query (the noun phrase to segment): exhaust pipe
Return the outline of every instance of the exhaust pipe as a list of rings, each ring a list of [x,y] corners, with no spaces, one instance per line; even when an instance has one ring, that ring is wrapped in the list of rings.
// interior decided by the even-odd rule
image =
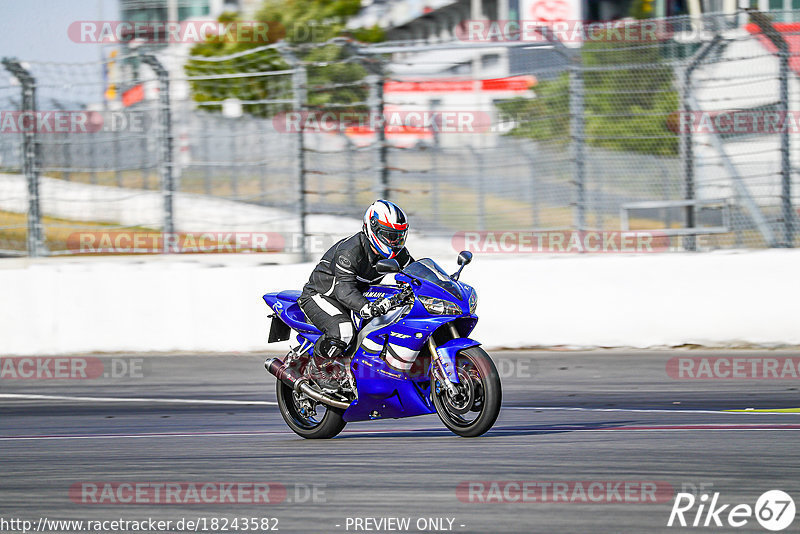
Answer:
[[[277,358],[270,358],[265,361],[265,368],[278,379],[298,392],[304,394],[317,401],[330,406],[341,409],[347,409],[350,405],[350,403],[343,402],[335,399],[321,392],[310,385],[309,380],[302,377],[296,373],[293,369],[285,368],[283,362]]]
[[[265,361],[265,368],[273,375],[287,385],[294,388],[297,381],[301,378],[294,370],[283,367],[283,361],[278,358],[270,358]]]

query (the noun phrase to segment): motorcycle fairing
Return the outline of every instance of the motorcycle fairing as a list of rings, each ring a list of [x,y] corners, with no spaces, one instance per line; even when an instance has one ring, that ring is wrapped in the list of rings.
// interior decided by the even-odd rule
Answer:
[[[268,293],[263,295],[263,299],[266,303],[277,315],[280,319],[291,328],[299,332],[309,334],[313,334],[317,337],[322,334],[315,326],[307,322],[307,318],[296,302],[302,292],[294,290],[285,290],[280,292]]]

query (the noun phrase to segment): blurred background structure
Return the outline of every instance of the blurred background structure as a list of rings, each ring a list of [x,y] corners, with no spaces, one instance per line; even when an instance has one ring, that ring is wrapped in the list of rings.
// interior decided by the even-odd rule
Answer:
[[[423,2],[377,0],[363,3],[339,28],[303,19],[261,44],[229,46],[220,40],[199,44],[126,41],[103,47],[103,59],[92,63],[47,63],[5,58],[0,73],[0,108],[8,113],[69,111],[88,117],[88,132],[76,126],[58,134],[3,123],[0,138],[0,251],[6,255],[46,256],[74,253],[74,236],[80,232],[276,232],[304,238],[286,241],[296,260],[308,253],[306,237],[340,235],[345,219],[356,220],[375,197],[391,198],[407,210],[419,235],[446,238],[463,231],[656,230],[667,234],[676,250],[797,246],[799,125],[787,125],[800,99],[800,1],[723,1],[432,0]],[[120,0],[121,20],[269,20],[271,9],[251,0]],[[553,22],[620,19],[640,37],[618,39],[609,25],[589,40],[554,30]],[[500,21],[536,21],[535,39],[469,33],[470,21]],[[734,110],[760,119],[757,127],[733,128],[724,115]],[[763,116],[777,117],[783,127],[764,130]],[[446,127],[449,116],[473,121],[455,129]],[[425,117],[420,123],[405,121],[414,111]],[[385,127],[374,122],[374,116],[390,119]]]

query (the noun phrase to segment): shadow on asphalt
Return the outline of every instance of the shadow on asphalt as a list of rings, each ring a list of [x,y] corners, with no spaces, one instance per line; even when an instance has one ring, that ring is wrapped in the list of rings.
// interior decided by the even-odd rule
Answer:
[[[626,421],[575,423],[556,425],[496,426],[482,436],[483,438],[550,434],[624,427],[639,422],[634,420]],[[424,437],[458,437],[446,428],[437,429],[427,429],[403,431],[390,431],[372,432],[366,429],[345,431],[334,439],[353,439],[383,437],[411,437],[415,438]]]

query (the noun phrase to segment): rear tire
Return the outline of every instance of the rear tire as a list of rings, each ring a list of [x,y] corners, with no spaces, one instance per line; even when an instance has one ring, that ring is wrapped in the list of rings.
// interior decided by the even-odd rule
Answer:
[[[461,391],[469,391],[470,406],[459,405],[448,399],[445,388],[441,387],[437,388],[436,382],[433,378],[431,396],[438,415],[447,428],[461,437],[477,437],[488,431],[494,424],[499,414],[502,400],[502,390],[499,374],[490,356],[481,348],[476,346],[460,351],[457,356],[456,366],[459,371],[459,376],[462,381],[468,376],[471,381],[470,387],[459,386]],[[461,416],[479,412],[473,420]]]
[[[317,408],[323,408],[327,409],[322,417],[307,417],[300,413],[300,409],[295,401],[293,389],[281,381],[277,380],[276,392],[279,408],[282,416],[289,427],[300,436],[307,439],[327,439],[335,437],[343,430],[347,423],[342,418],[343,410],[317,403]]]

